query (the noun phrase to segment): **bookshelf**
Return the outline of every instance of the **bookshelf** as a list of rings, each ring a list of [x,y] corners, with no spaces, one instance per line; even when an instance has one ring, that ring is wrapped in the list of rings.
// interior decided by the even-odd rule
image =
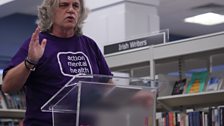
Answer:
[[[25,110],[15,109],[0,109],[0,118],[15,118],[22,119],[23,118],[25,114]]]
[[[161,105],[157,107],[159,108],[157,109],[162,109],[163,107],[170,110],[182,109],[195,108],[200,107],[215,106],[220,105],[224,105],[224,101],[223,98],[224,94],[224,90],[217,90],[219,91],[202,92],[198,93],[186,94],[167,96],[162,96],[157,98],[157,102]],[[184,108],[181,108],[182,107]]]
[[[23,119],[25,115],[25,109],[15,109],[11,108],[13,109],[9,108],[0,108],[0,118],[15,119]],[[6,105],[6,102],[4,98],[2,97],[5,103],[3,103],[7,106],[4,107],[9,107]],[[2,83],[0,83],[0,91],[1,89],[1,87]],[[0,94],[1,93],[3,92],[0,92]]]
[[[224,61],[222,57],[224,56],[224,32],[220,32],[218,33],[210,34],[187,39],[165,43],[163,44],[154,45],[135,50],[110,54],[105,56],[107,62],[112,71],[123,72],[127,72],[132,76],[140,72],[135,70],[142,67],[142,75],[147,76],[152,79],[155,79],[157,74],[162,74],[167,75],[170,73],[184,73],[189,70],[201,68],[207,68],[208,72],[213,72],[213,66],[217,66],[224,65]],[[205,92],[198,93],[192,94],[187,94],[175,95],[167,94],[167,96],[160,96],[157,98],[158,106],[157,104],[158,110],[166,110],[181,109],[193,107],[207,107],[215,105],[224,105],[224,99],[222,98],[224,95],[224,91],[220,90],[221,91]],[[180,58],[182,63],[181,70],[179,66]],[[148,72],[148,75],[144,74]],[[171,86],[170,84],[166,86]]]

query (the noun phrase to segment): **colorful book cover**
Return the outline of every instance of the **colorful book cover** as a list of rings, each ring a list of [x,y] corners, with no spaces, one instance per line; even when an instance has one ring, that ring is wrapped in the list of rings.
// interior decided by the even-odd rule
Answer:
[[[207,80],[208,76],[208,72],[206,71],[202,71],[204,72],[196,72],[192,73],[191,81],[189,83],[187,88],[186,93],[195,93],[202,92],[204,90],[205,84]]]
[[[181,79],[183,80],[176,81],[173,87],[172,94],[172,95],[183,94],[184,88],[186,84],[186,79]]]
[[[206,87],[206,91],[213,91],[218,90],[219,85],[222,83],[222,78],[221,78],[217,76],[211,76],[211,78],[210,76]]]

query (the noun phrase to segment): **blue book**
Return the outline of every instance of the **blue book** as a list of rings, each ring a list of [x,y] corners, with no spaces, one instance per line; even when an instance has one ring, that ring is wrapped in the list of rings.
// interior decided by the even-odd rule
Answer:
[[[200,111],[196,111],[194,112],[193,113],[193,120],[194,126],[202,126],[202,112]]]
[[[188,118],[189,126],[194,126],[193,123],[193,112],[189,112],[188,114]]]

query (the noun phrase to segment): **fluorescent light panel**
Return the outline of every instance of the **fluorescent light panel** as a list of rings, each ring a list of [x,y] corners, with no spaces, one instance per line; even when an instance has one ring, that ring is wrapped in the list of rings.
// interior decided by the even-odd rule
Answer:
[[[8,3],[13,1],[15,0],[0,0],[0,6]]]
[[[217,13],[207,12],[209,13],[201,14],[196,16],[190,17],[185,19],[184,21],[189,23],[193,23],[205,25],[215,25],[219,24],[224,23],[224,15],[216,14]]]

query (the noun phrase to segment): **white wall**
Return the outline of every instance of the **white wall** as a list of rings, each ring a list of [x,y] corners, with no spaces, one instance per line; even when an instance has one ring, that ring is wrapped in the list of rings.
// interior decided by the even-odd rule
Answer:
[[[86,0],[87,7],[89,7],[91,11],[87,19],[83,29],[84,33],[94,39],[97,43],[103,52],[103,46],[106,45],[120,42],[135,38],[135,37],[159,30],[159,18],[157,10],[157,7],[159,4],[158,0],[96,0]]]

